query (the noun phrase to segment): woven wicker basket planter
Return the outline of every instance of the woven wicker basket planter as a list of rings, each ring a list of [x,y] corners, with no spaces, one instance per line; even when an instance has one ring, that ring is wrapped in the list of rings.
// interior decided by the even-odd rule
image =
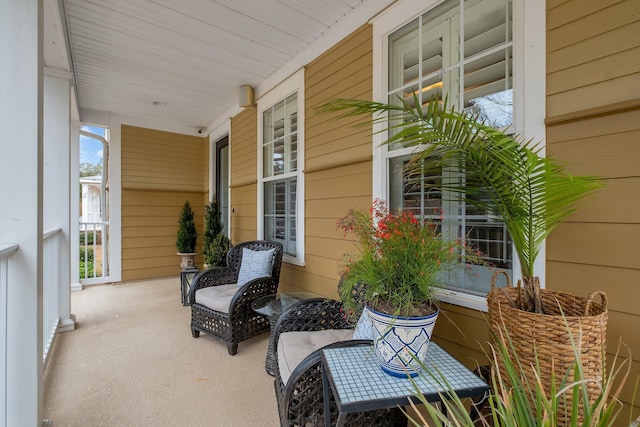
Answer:
[[[534,369],[526,369],[531,366],[539,366],[543,386],[547,395],[550,393],[552,372],[556,379],[556,389],[575,360],[575,352],[574,345],[580,340],[581,361],[586,379],[595,379],[587,384],[589,399],[592,403],[600,392],[599,387],[604,374],[604,364],[607,317],[607,302],[605,294],[601,292],[595,292],[585,298],[566,293],[543,289],[541,292],[546,314],[537,314],[518,309],[511,305],[509,299],[516,300],[520,291],[518,287],[492,289],[487,297],[490,326],[495,334],[506,331],[512,343],[513,349],[525,370],[523,374],[531,387],[535,388],[536,381]],[[571,401],[569,398],[566,409],[564,404],[560,404],[558,417],[559,423],[568,422],[571,414]],[[598,295],[602,298],[601,304],[593,301]],[[582,420],[582,408],[577,415]],[[501,373],[506,371],[500,362]],[[573,381],[573,372],[567,381]]]

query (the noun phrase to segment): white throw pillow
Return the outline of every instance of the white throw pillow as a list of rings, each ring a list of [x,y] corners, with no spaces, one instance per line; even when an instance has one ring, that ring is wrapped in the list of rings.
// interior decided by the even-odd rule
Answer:
[[[353,339],[364,339],[371,340],[373,339],[372,326],[370,318],[368,312],[367,308],[365,307],[362,312],[354,331]]]
[[[243,252],[241,264],[237,282],[237,286],[242,286],[248,282],[259,277],[270,276],[272,268],[275,249],[260,251],[255,251],[247,248],[243,248]]]

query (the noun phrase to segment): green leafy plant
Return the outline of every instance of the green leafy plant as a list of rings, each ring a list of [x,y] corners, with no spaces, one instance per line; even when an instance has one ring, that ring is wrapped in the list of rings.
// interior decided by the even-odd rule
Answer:
[[[367,304],[379,311],[404,316],[425,315],[434,311],[434,290],[444,285],[444,273],[461,268],[461,263],[482,263],[481,255],[467,246],[464,241],[444,238],[438,230],[438,225],[426,219],[419,219],[411,212],[390,213],[386,202],[376,199],[368,212],[350,209],[346,216],[340,219],[337,225],[346,235],[351,233],[356,236],[358,252],[357,256],[345,255],[342,264],[340,294],[346,308],[358,312],[357,302],[352,298],[353,292],[358,292]]]
[[[194,218],[194,213],[188,200],[184,204],[181,212],[177,234],[176,246],[179,253],[194,253],[196,248],[197,234]]]
[[[478,413],[479,419],[475,419],[465,402],[453,391],[453,387],[437,372],[433,372],[425,367],[421,375],[428,375],[430,379],[436,382],[446,391],[440,394],[445,411],[441,411],[427,402],[413,381],[415,396],[423,405],[427,415],[439,425],[452,426],[532,427],[565,425],[575,427],[602,427],[615,425],[622,408],[619,396],[631,370],[631,355],[621,361],[616,357],[608,375],[601,378],[589,378],[585,376],[581,361],[579,345],[574,345],[574,362],[564,375],[559,387],[547,392],[541,380],[544,376],[540,372],[539,366],[524,366],[509,349],[512,345],[509,337],[504,331],[493,342],[498,344],[490,347],[487,356],[491,363],[489,383],[491,388],[485,404],[488,409],[485,413]],[[430,424],[424,413],[419,411],[412,402],[415,415],[408,415],[409,421],[416,426],[426,426]],[[600,394],[594,399],[590,400],[587,390],[587,383],[597,382],[600,386]],[[537,379],[533,384],[523,372],[526,369],[535,369]],[[620,355],[620,346],[616,354]],[[628,425],[633,425],[630,419]]]
[[[231,241],[222,233],[223,225],[221,219],[221,213],[215,195],[210,202],[205,208],[205,229],[203,235],[203,248],[204,262],[212,267],[220,267],[226,265],[226,256],[231,246]]]
[[[90,248],[80,250],[79,261],[80,278],[89,278],[94,276],[94,249]]]
[[[444,168],[453,168],[464,172],[464,179],[425,183],[429,187],[449,192],[456,197],[502,219],[511,237],[521,267],[524,295],[517,308],[533,312],[545,312],[540,297],[540,283],[534,272],[534,264],[546,238],[564,219],[575,211],[578,201],[603,185],[599,179],[589,176],[571,176],[558,161],[541,155],[540,147],[531,141],[519,141],[499,130],[481,123],[476,116],[463,114],[447,107],[446,100],[441,103],[436,98],[422,106],[416,95],[411,103],[400,99],[399,105],[349,99],[338,99],[323,105],[324,111],[343,111],[342,116],[366,115],[372,119],[368,123],[380,123],[388,136],[384,144],[399,144],[417,149],[405,172],[409,175],[437,173]]]

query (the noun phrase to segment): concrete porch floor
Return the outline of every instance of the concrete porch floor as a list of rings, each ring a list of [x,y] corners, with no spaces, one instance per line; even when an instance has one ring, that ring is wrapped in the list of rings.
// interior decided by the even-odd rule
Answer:
[[[54,427],[121,426],[279,426],[277,407],[272,377],[265,373],[264,364],[268,341],[268,332],[241,343],[235,356],[229,356],[225,344],[203,334],[197,339],[192,338],[189,326],[190,308],[181,306],[179,277],[171,277],[109,285],[94,285],[72,294],[71,312],[76,315],[77,330],[58,335],[45,376],[44,417],[53,421]]]

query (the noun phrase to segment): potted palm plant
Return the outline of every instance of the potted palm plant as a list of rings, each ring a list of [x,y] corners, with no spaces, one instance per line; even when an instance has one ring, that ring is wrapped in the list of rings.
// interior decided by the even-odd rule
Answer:
[[[324,106],[325,111],[342,111],[344,116],[367,115],[374,122],[382,122],[389,135],[386,144],[401,144],[418,148],[405,173],[426,174],[447,167],[464,171],[465,180],[426,184],[452,193],[465,202],[473,204],[502,219],[511,237],[521,268],[522,281],[514,288],[492,290],[487,297],[490,323],[496,335],[507,332],[524,366],[531,366],[536,355],[549,366],[543,370],[548,387],[552,387],[553,370],[558,373],[555,377],[560,379],[571,364],[554,360],[554,355],[571,354],[571,345],[580,337],[583,355],[589,354],[591,359],[584,365],[595,371],[588,375],[602,375],[606,319],[606,298],[602,292],[603,304],[592,303],[595,293],[583,298],[542,288],[534,270],[534,265],[546,238],[565,219],[575,211],[581,199],[603,185],[596,177],[570,175],[556,159],[541,155],[539,146],[531,141],[519,141],[499,130],[478,121],[476,117],[458,112],[433,98],[424,106],[415,96],[411,103],[401,100],[399,105],[346,99],[332,101]],[[573,334],[567,334],[567,322]]]
[[[188,200],[186,200],[183,206],[179,219],[177,234],[176,247],[178,252],[177,254],[181,256],[182,261],[180,265],[183,269],[194,266],[194,258],[196,254],[197,233],[194,218],[194,213]]]
[[[439,311],[434,291],[445,283],[447,272],[460,268],[461,263],[482,263],[479,253],[466,245],[464,241],[447,238],[441,235],[436,224],[427,219],[418,218],[411,212],[391,213],[384,201],[376,199],[368,213],[351,209],[346,216],[338,221],[338,227],[347,235],[352,234],[356,236],[357,254],[346,254],[343,260],[339,293],[347,311],[359,312],[363,300],[372,325],[372,336],[378,358],[384,371],[395,376],[418,375]]]
[[[221,219],[221,214],[218,202],[214,195],[211,201],[205,208],[204,217],[205,215],[205,227],[203,235],[203,250],[204,262],[206,267],[222,267],[226,266],[226,256],[231,246],[231,242],[223,233],[223,225]]]

